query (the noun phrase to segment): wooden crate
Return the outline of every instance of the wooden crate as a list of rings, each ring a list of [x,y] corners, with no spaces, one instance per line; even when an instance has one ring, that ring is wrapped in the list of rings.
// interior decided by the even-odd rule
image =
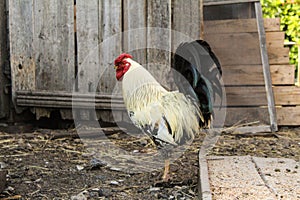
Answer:
[[[204,39],[207,40],[218,57],[221,63],[223,70],[223,79],[225,86],[227,101],[227,116],[225,124],[230,126],[234,122],[248,123],[257,122],[260,126],[267,125],[271,126],[271,130],[276,130],[275,108],[273,99],[270,72],[267,56],[267,51],[261,47],[265,46],[265,33],[263,29],[273,29],[272,24],[277,23],[273,21],[268,24],[264,28],[264,22],[260,17],[259,7],[259,3],[255,1],[212,1],[205,3],[204,16]]]
[[[295,67],[289,64],[289,49],[286,47],[284,47],[284,32],[280,31],[280,19],[276,19],[265,19],[265,23],[266,27],[266,31],[267,47],[271,65],[270,64],[271,71],[272,81],[275,100],[278,125],[285,126],[300,126],[300,88],[295,85]]]

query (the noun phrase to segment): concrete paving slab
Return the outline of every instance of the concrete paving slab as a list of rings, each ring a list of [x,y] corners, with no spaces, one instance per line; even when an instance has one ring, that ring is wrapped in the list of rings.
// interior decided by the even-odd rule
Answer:
[[[250,156],[219,157],[211,156],[207,157],[209,178],[210,182],[211,191],[213,199],[220,200],[230,200],[235,199],[250,200],[272,200],[277,199],[276,193],[269,188],[261,176],[258,172],[257,167],[253,160],[254,159]]]
[[[255,162],[259,172],[261,173],[263,178],[270,189],[274,191],[277,195],[279,199],[289,200],[300,199],[300,163],[295,161],[295,160],[283,158],[267,158],[253,157],[253,161]]]

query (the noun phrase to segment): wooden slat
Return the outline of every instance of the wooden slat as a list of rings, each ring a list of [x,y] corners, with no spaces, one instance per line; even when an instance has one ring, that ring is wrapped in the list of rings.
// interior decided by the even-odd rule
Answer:
[[[247,86],[241,87],[243,86],[239,87],[227,87],[225,88],[227,101],[227,105],[230,106],[252,106],[267,105],[267,100],[265,88],[264,86],[250,87],[252,86]]]
[[[188,38],[188,40],[195,40],[200,38],[200,28],[199,24],[201,23],[200,9],[200,1],[190,0],[185,1],[179,0],[175,0],[171,2],[173,3],[172,7],[172,27],[173,33],[172,37],[173,51],[181,42],[185,42]]]
[[[7,78],[6,78],[4,74],[5,66],[8,67],[8,63],[7,40],[8,40],[7,35],[7,24],[6,5],[6,1],[1,1],[0,4],[0,55],[0,66],[2,66],[0,69],[0,119],[8,116],[9,114],[9,95],[5,94],[5,87],[8,86],[9,82]],[[1,194],[1,190],[0,188],[0,192]]]
[[[295,78],[294,80],[295,74],[295,67],[292,65],[270,65],[270,68],[272,80],[272,84],[275,85],[294,85],[295,83]]]
[[[124,0],[124,5],[123,9],[124,15],[124,31],[125,29],[124,38],[124,52],[130,53],[136,61],[143,65],[147,64],[146,63],[146,59],[147,37],[147,26],[146,1],[134,0]]]
[[[285,126],[299,126],[300,124],[300,106],[295,106],[297,107],[278,107],[276,108],[277,112],[278,125]]]
[[[83,0],[76,0],[76,18],[78,55],[78,74],[77,78],[78,82],[78,88],[80,92],[85,93],[91,91],[96,91],[100,75],[104,70],[100,65],[99,56],[99,25],[98,21],[101,14],[99,10],[99,0],[91,0],[87,3]]]
[[[263,70],[261,65],[224,65],[223,67],[222,65],[223,73],[222,77],[225,85],[232,85],[236,86],[241,85],[260,85],[260,86],[264,85],[264,83]]]
[[[205,21],[204,24],[204,31],[206,34],[211,33],[231,33],[252,32],[257,32],[257,28],[256,19],[229,19],[225,20],[217,20]],[[280,30],[280,20],[279,18],[275,18],[273,19],[264,19],[265,31],[268,32],[274,31],[279,32]]]
[[[221,33],[238,33],[253,32],[257,32],[256,20],[254,19],[230,19],[226,20],[219,20],[205,21],[204,24],[204,30],[205,34],[214,33],[212,34]]]
[[[59,90],[64,91],[71,91],[73,87],[75,66],[74,68],[74,30],[73,26],[74,22],[74,9],[72,1],[66,1],[55,0],[51,1],[34,1],[34,7],[33,40],[34,52],[35,56],[34,59],[36,70],[36,90],[45,90],[55,91]]]
[[[280,31],[280,18],[264,18],[264,25],[266,33],[272,31],[278,31],[276,32]]]
[[[275,86],[273,88],[275,100],[276,105],[300,105],[300,88],[295,86]]]
[[[9,37],[10,43],[10,58],[11,66],[12,88],[12,98],[14,103],[16,95],[16,90],[31,90],[35,89],[35,72],[34,51],[32,42],[33,40],[33,25],[32,27],[34,13],[33,12],[33,0],[29,0],[17,1],[9,0],[9,17],[10,21],[9,26],[10,33]],[[16,108],[16,112],[22,112],[22,109]]]
[[[269,115],[267,107],[239,107],[231,108],[233,107],[229,108],[226,108],[226,119],[224,125],[227,126],[231,126],[239,124],[250,123],[257,122],[256,125],[260,124],[264,124],[268,125],[270,123],[269,120]],[[215,123],[216,125],[220,124],[220,122],[216,121]]]
[[[284,45],[284,41],[285,33],[283,32],[266,32],[266,39],[267,45],[267,49],[274,48],[283,47]]]
[[[152,0],[147,2],[147,13],[152,13],[148,17],[147,24],[148,28],[147,35],[148,35],[147,40],[147,64],[148,62],[147,68],[157,80],[159,80],[162,85],[167,85],[167,75],[169,74],[171,62],[171,58],[170,54],[171,50],[171,0]]]
[[[289,48],[285,48],[283,47],[281,48],[274,48],[268,49],[268,53],[269,63],[272,64],[289,64]]]
[[[100,1],[100,8],[99,23],[100,27],[99,28],[100,50],[100,59],[99,57],[100,64],[99,66],[104,69],[104,71],[98,84],[99,90],[102,93],[110,94],[114,92],[116,93],[120,93],[120,88],[115,88],[116,82],[117,82],[115,76],[115,71],[113,67],[113,62],[118,55],[122,52],[122,0],[107,0],[105,1]]]
[[[222,77],[225,85],[237,86],[240,85],[249,85],[247,86],[254,85],[264,85],[264,79],[262,71],[263,70],[261,65],[224,65],[223,67],[222,65],[223,73]],[[295,75],[295,70],[293,65],[270,65],[271,76],[273,85],[294,85],[295,83],[294,79]]]
[[[257,33],[234,33],[232,34],[213,34],[205,35],[205,40],[209,43],[211,47],[214,51],[219,59],[222,65],[246,65],[261,64],[260,47]]]

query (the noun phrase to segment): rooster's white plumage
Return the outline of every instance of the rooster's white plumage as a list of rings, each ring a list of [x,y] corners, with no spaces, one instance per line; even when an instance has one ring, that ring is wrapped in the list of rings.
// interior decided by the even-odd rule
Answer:
[[[218,81],[213,81],[216,76],[215,71],[221,70],[218,62],[212,62],[217,64],[218,69],[212,71],[210,66],[202,70],[202,72],[207,72],[208,76],[204,76],[199,73],[196,66],[199,65],[203,50],[205,55],[209,55],[213,60],[217,60],[207,43],[198,40],[190,43],[184,43],[178,47],[174,60],[174,65],[172,67],[182,75],[181,77],[185,77],[189,84],[183,84],[180,77],[175,76],[175,83],[179,86],[179,91],[168,91],[163,87],[159,83],[144,67],[132,59],[131,55],[124,53],[119,56],[114,62],[116,71],[116,76],[117,80],[122,81],[122,90],[124,102],[129,116],[133,123],[152,139],[158,147],[173,146],[181,145],[193,140],[195,135],[201,127],[209,126],[213,115],[211,98],[214,87],[218,88]],[[164,181],[168,179],[168,159],[166,159],[165,171],[163,177]]]

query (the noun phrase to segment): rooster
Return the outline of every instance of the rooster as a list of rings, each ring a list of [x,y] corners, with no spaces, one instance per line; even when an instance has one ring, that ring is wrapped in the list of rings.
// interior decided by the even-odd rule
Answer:
[[[157,146],[162,149],[182,145],[193,140],[195,135],[201,128],[210,126],[213,114],[211,98],[213,93],[213,87],[219,85],[207,79],[196,69],[201,65],[200,60],[204,49],[205,55],[212,55],[210,48],[201,40],[188,43],[183,43],[178,47],[171,67],[180,73],[173,74],[175,81],[180,91],[168,91],[142,66],[134,60],[131,55],[124,53],[117,57],[114,62],[116,71],[116,79],[122,82],[122,90],[124,102],[129,116],[135,126],[142,130],[147,135],[148,135]],[[166,155],[165,166],[163,177],[163,181],[169,180],[169,160]],[[215,70],[203,69],[203,72],[215,73]],[[182,79],[188,80],[183,84]],[[217,76],[214,73],[210,76]]]

